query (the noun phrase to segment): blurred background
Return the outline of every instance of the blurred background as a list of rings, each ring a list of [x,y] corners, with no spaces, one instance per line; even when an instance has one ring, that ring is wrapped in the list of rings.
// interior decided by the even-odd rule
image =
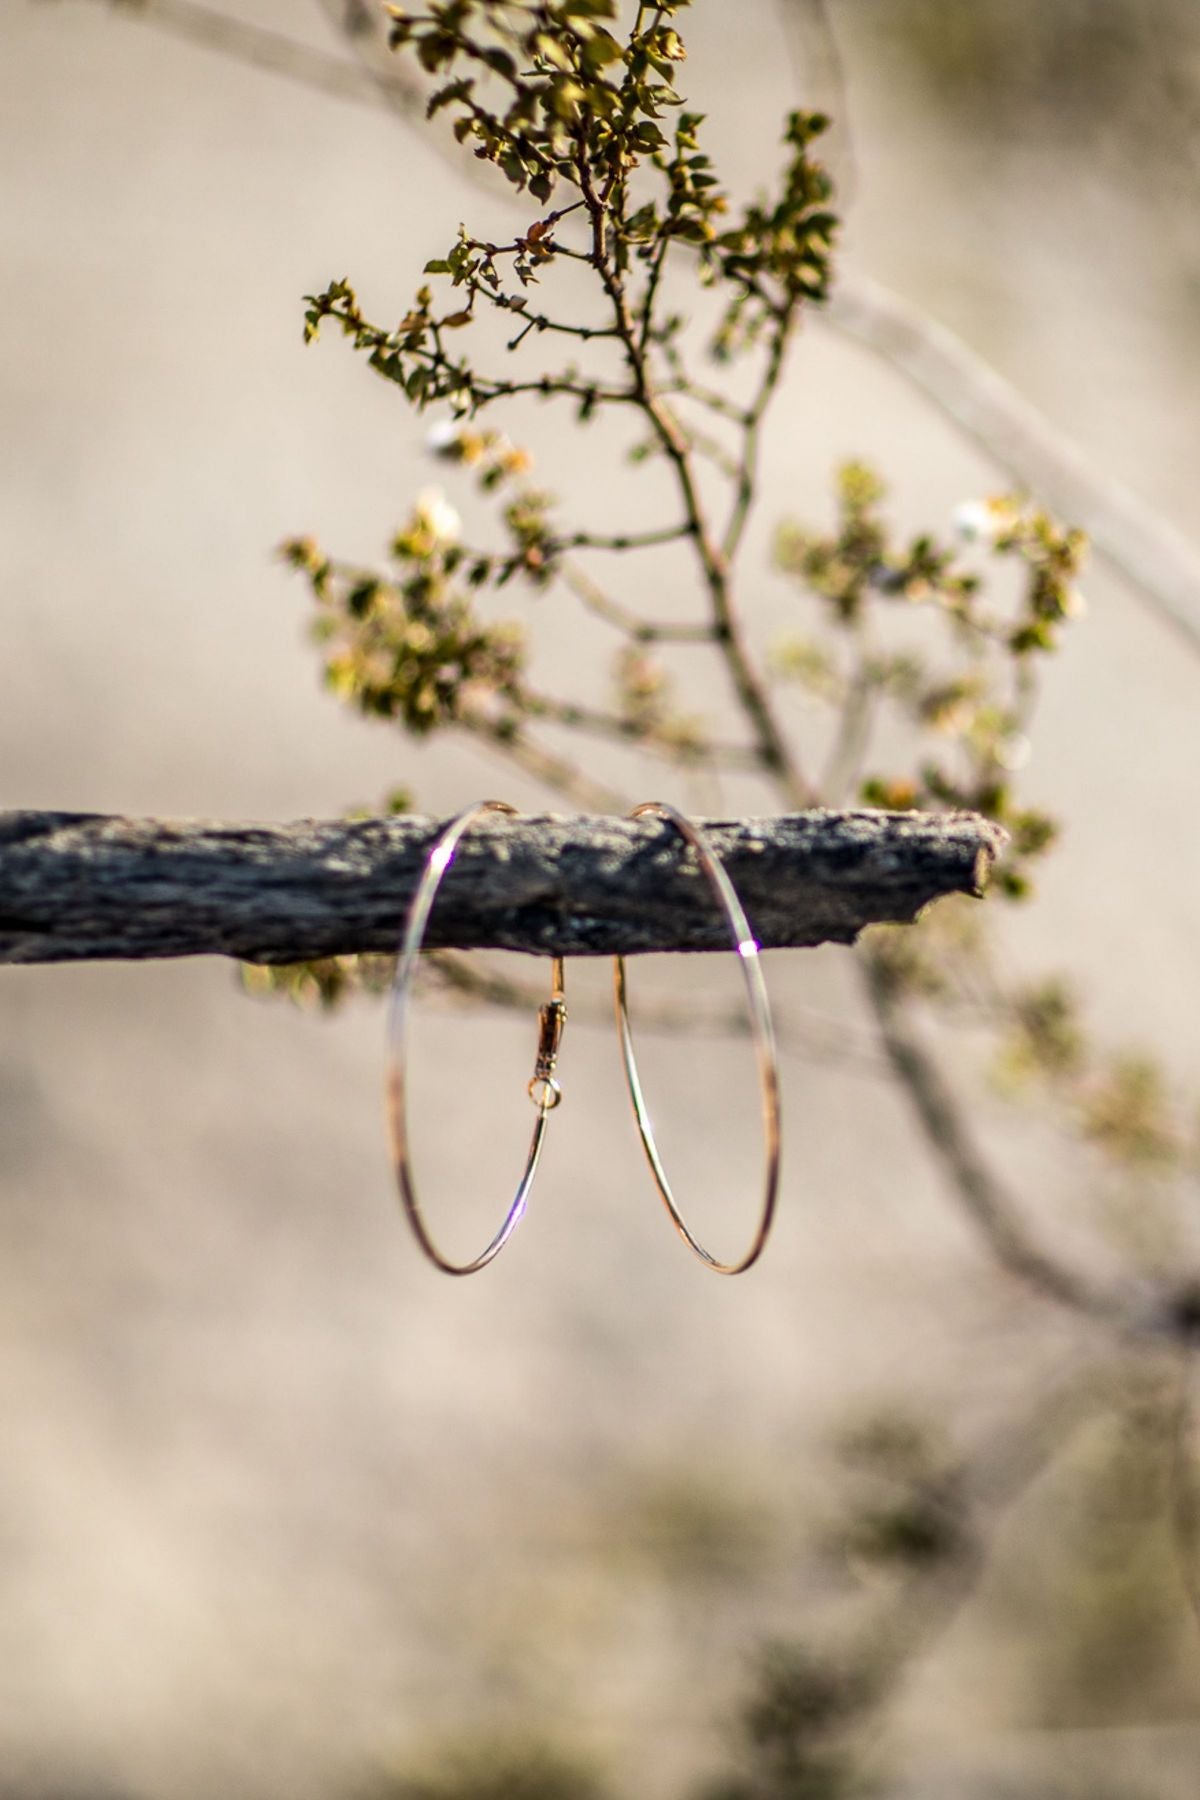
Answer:
[[[785,1062],[787,1176],[775,1240],[750,1279],[717,1283],[687,1258],[663,1221],[629,1121],[611,1028],[572,1019],[562,1055],[565,1090],[529,1221],[480,1282],[437,1279],[400,1229],[382,1140],[382,1015],[364,1002],[328,1018],[247,999],[226,962],[3,970],[0,984],[0,1792],[13,1800],[428,1797],[828,1800],[871,1782],[892,1800],[1168,1800],[1197,1793],[1200,1656],[1181,1443],[1161,1428],[1178,1356],[1133,1350],[1001,1274],[958,1208],[883,1069],[842,950],[771,957],[772,994],[823,1022],[816,1049]],[[527,807],[546,797],[463,742],[413,743],[344,712],[320,687],[305,594],[273,548],[303,530],[353,560],[377,557],[417,491],[438,482],[470,517],[467,479],[430,465],[421,423],[333,339],[302,348],[301,297],[344,273],[389,318],[459,225],[505,233],[512,215],[456,169],[442,134],[184,40],[133,7],[6,0],[0,31],[0,210],[4,223],[0,806],[240,819],[329,816],[402,784],[442,814],[494,790]],[[682,79],[730,188],[750,194],[777,169],[778,120],[797,103],[839,110],[831,152],[848,215],[843,260],[948,324],[1081,446],[1182,531],[1193,531],[1200,466],[1200,16],[1192,0],[827,0],[828,36],[801,0],[697,4],[679,20],[691,52]],[[1199,663],[1129,589],[1097,564],[1086,583],[1089,613],[1049,672],[1025,788],[1066,823],[1033,905],[1002,920],[1006,957],[1075,982],[1098,1034],[1154,1052],[1180,1095],[1198,1091]],[[879,466],[905,528],[944,527],[958,504],[1004,485],[994,469],[886,365],[813,319],[772,418],[751,559],[754,640],[764,646],[795,604],[767,560],[782,515],[827,522],[831,469],[852,454]],[[973,1098],[979,1134],[1037,1226],[1091,1267],[1186,1266],[1196,1195],[1142,1170],[1118,1176],[981,1081]],[[499,1206],[520,1157],[531,1021],[442,1011],[426,1019],[418,1107],[422,1184],[472,1231]],[[759,1152],[745,1045],[647,1038],[645,1060],[684,1191],[752,1205]],[[627,479],[553,412],[506,419],[557,491],[627,518]],[[227,15],[351,61],[354,48],[315,0],[227,0]],[[600,639],[544,602],[519,598],[545,665],[565,687],[583,681]],[[852,1645],[888,1629],[905,1636],[902,1670],[880,1705],[854,1688]],[[671,797],[705,811],[754,809],[755,792],[675,777]],[[668,997],[736,976],[664,963],[634,974]],[[769,1759],[786,1709],[818,1747],[800,1774]],[[647,794],[663,775],[601,746],[588,766]],[[970,1553],[941,1556],[969,1484],[982,1524]],[[689,663],[689,696],[719,723],[725,685]],[[660,611],[687,602],[686,573],[664,560]],[[604,998],[601,969],[571,971],[572,991]]]

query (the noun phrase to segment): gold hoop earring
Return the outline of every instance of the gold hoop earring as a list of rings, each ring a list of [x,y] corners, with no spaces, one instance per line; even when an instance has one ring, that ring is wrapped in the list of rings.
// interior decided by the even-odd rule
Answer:
[[[767,1159],[762,1208],[757,1228],[748,1252],[736,1262],[720,1262],[694,1236],[677,1205],[655,1141],[637,1067],[628,1012],[624,957],[614,958],[614,998],[625,1073],[639,1134],[662,1201],[679,1235],[702,1262],[716,1274],[737,1275],[749,1269],[759,1258],[769,1235],[776,1204],[780,1163],[780,1107],[777,1059],[769,1004],[759,959],[759,948],[734,887],[703,831],[665,802],[648,802],[633,809],[631,819],[653,813],[672,825],[694,851],[701,867],[727,916],[734,948],[740,960],[755,1043],[760,1083]]]
[[[554,1072],[566,1014],[562,958],[552,959],[552,997],[539,1011],[539,1041],[534,1072],[527,1089],[538,1112],[524,1170],[502,1225],[482,1252],[468,1263],[451,1263],[436,1247],[425,1224],[411,1170],[406,1109],[406,1035],[409,994],[435,897],[464,831],[485,812],[515,815],[517,809],[501,801],[482,801],[457,814],[431,847],[408,911],[391,992],[388,1017],[389,1049],[386,1096],[390,1142],[396,1179],[406,1217],[425,1256],[442,1272],[453,1275],[475,1274],[493,1260],[509,1240],[524,1215],[539,1162],[548,1115],[559,1103],[563,1094]]]

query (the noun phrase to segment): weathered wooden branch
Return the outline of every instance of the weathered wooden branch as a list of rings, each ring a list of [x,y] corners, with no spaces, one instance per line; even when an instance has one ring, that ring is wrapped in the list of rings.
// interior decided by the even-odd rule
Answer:
[[[83,814],[19,812],[0,814],[0,963],[221,954],[269,964],[396,947],[407,905],[440,823],[416,817],[264,824],[173,822]],[[672,826],[653,818],[631,820],[602,816],[495,816],[476,823],[464,837],[436,902],[427,940],[431,948],[500,948],[565,955],[728,949],[728,927],[702,874]],[[1006,834],[974,815],[814,811],[773,818],[705,822],[761,941],[767,948],[850,941],[870,922],[910,922],[927,902],[950,892],[980,893]]]

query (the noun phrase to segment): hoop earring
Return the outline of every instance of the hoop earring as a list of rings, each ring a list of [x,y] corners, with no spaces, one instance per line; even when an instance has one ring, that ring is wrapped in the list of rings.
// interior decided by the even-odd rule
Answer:
[[[391,991],[388,1019],[389,1051],[386,1092],[388,1126],[395,1175],[406,1217],[424,1254],[439,1270],[452,1275],[469,1275],[482,1269],[498,1255],[522,1220],[539,1162],[548,1115],[559,1103],[563,1094],[554,1072],[566,1014],[562,958],[552,959],[552,997],[539,1011],[539,1040],[534,1072],[527,1088],[538,1112],[524,1170],[501,1227],[480,1254],[466,1263],[451,1263],[436,1247],[425,1224],[411,1170],[406,1109],[406,1026],[410,991],[428,921],[439,888],[465,830],[485,812],[515,815],[517,809],[501,801],[482,801],[457,814],[432,846],[409,907]]]
[[[649,802],[635,808],[629,818],[653,813],[672,825],[694,850],[701,867],[728,919],[733,946],[740,960],[755,1043],[760,1083],[767,1162],[762,1208],[756,1231],[748,1251],[737,1261],[723,1263],[711,1254],[692,1233],[676,1202],[655,1141],[637,1067],[628,1012],[624,957],[614,958],[614,999],[625,1073],[639,1134],[662,1201],[679,1235],[700,1260],[715,1273],[734,1276],[748,1270],[762,1254],[774,1218],[780,1166],[780,1107],[777,1059],[768,998],[759,960],[759,948],[734,887],[704,833],[685,816],[663,802]]]

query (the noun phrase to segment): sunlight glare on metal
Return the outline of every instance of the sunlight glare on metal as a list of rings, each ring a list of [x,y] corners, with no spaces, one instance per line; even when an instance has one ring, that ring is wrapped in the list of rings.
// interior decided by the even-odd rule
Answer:
[[[757,941],[752,938],[739,940],[737,947],[737,952],[743,959],[757,956],[760,947]]]
[[[444,873],[453,860],[457,846],[453,843],[447,844],[443,843],[437,847],[430,859],[431,868],[439,876]]]

